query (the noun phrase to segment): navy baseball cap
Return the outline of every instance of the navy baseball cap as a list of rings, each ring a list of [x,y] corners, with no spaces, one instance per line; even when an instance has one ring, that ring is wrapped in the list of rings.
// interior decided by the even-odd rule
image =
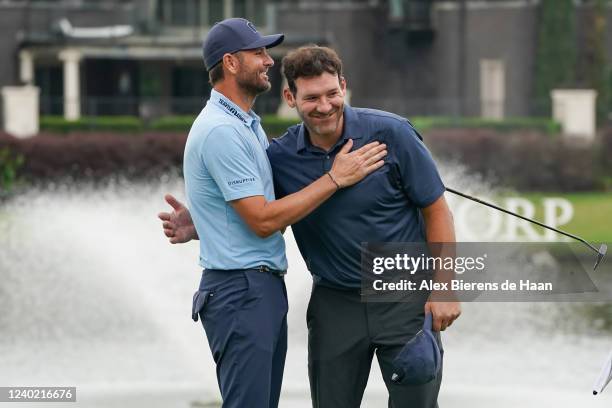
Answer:
[[[234,53],[241,50],[249,50],[263,47],[270,48],[279,45],[284,39],[284,34],[277,34],[262,36],[251,22],[242,18],[229,18],[217,23],[212,27],[204,41],[203,46],[203,55],[206,69],[209,70],[219,63],[222,59],[224,54],[229,53]]]
[[[391,379],[395,384],[421,385],[425,384],[436,378],[440,370],[442,357],[441,352],[436,339],[432,331],[432,314],[426,313],[423,329],[416,334],[402,349],[393,362],[393,373]]]

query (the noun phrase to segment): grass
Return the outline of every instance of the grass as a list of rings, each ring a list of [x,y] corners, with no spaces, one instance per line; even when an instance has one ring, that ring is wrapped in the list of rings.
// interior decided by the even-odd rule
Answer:
[[[588,241],[599,242],[612,242],[612,192],[586,192],[584,193],[523,193],[507,194],[510,196],[526,198],[534,204],[536,208],[536,213],[535,218],[541,222],[543,219],[543,211],[542,198],[560,197],[568,200],[572,203],[574,210],[574,214],[572,220],[559,228],[565,231],[580,236]],[[540,227],[534,226],[541,234]]]

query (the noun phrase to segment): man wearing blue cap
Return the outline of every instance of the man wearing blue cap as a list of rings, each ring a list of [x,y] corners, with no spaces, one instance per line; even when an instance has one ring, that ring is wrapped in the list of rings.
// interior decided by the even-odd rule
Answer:
[[[283,276],[287,268],[284,243],[280,230],[298,221],[342,188],[352,185],[383,165],[382,159],[386,154],[383,143],[370,143],[351,152],[352,142],[345,143],[329,170],[304,188],[275,201],[271,168],[266,152],[268,141],[260,123],[260,119],[251,109],[256,97],[270,88],[267,72],[274,62],[265,50],[283,42],[283,34],[261,36],[251,23],[244,19],[234,18],[217,23],[209,32],[203,46],[204,60],[213,89],[206,105],[194,122],[189,134],[184,155],[185,188],[194,226],[193,233],[205,235],[208,239],[200,241],[200,263],[204,268],[199,289],[194,295],[192,317],[202,321],[217,368],[217,376],[225,408],[264,407],[278,407],[287,343],[287,299]]]
[[[288,104],[296,109],[304,123],[290,128],[284,136],[274,140],[267,151],[273,170],[276,195],[289,196],[320,176],[340,152],[340,148],[350,133],[358,146],[378,139],[390,147],[385,165],[362,182],[337,194],[305,218],[291,226],[301,254],[313,276],[314,283],[307,314],[309,333],[309,373],[313,406],[327,408],[359,408],[368,379],[373,355],[377,356],[389,393],[389,407],[436,407],[441,380],[441,357],[437,358],[439,335],[419,336],[405,348],[406,343],[420,330],[426,313],[431,315],[423,330],[444,330],[460,315],[460,305],[455,302],[436,302],[421,291],[419,299],[404,303],[363,303],[361,297],[361,242],[455,242],[452,217],[444,199],[445,188],[429,153],[411,124],[404,118],[382,111],[354,108],[344,104],[346,84],[342,74],[342,63],[334,51],[326,47],[308,46],[291,52],[283,60],[283,72],[289,84],[283,93]],[[190,229],[189,210],[172,199],[174,213],[163,215],[164,231],[172,242],[184,242],[197,237]],[[413,372],[414,356],[423,359],[425,372]]]

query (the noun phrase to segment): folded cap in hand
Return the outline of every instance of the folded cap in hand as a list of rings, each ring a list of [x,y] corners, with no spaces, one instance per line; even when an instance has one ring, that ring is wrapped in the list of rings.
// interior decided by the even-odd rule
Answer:
[[[425,384],[435,379],[439,372],[441,367],[441,352],[436,339],[432,331],[432,315],[428,313],[425,317],[423,329],[416,334],[402,349],[393,362],[394,369],[391,379],[395,384],[421,385]]]

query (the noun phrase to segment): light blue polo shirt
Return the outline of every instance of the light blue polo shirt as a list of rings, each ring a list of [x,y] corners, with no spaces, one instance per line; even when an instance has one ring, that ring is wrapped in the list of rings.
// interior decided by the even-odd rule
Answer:
[[[266,153],[269,143],[260,123],[260,119],[252,110],[247,113],[222,94],[213,89],[206,105],[192,125],[186,144],[184,156],[184,174],[187,199],[194,224],[200,238],[200,265],[207,269],[245,269],[264,265],[276,270],[286,270],[285,244],[281,233],[277,232],[266,238],[258,237],[231,206],[230,201],[252,196],[263,195],[267,201],[275,200],[271,166]]]

